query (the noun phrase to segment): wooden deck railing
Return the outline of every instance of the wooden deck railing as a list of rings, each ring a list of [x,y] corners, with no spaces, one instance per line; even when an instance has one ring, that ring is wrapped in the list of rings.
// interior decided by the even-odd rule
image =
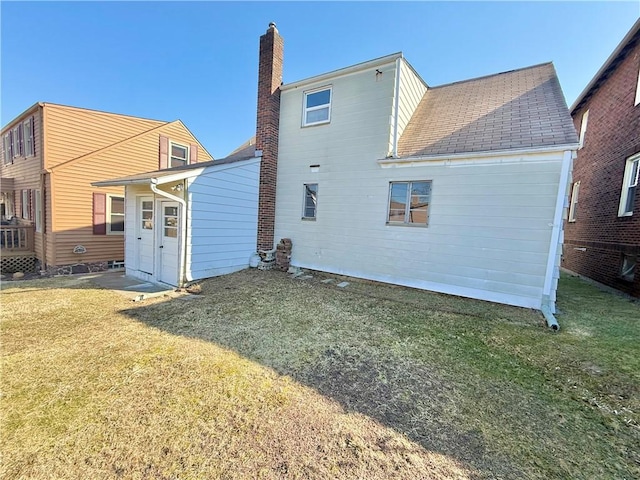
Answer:
[[[35,248],[34,241],[34,226],[9,225],[2,225],[0,228],[0,249],[3,253],[14,252],[34,252]]]

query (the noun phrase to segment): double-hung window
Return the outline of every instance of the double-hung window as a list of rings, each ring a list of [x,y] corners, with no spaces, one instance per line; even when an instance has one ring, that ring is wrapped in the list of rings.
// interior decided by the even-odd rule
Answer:
[[[409,182],[390,182],[389,201],[387,223],[401,225],[419,225],[426,226],[428,223],[429,207],[431,196],[431,181],[413,181]]]
[[[640,104],[640,68],[638,74],[638,79],[636,87],[636,93],[634,106],[635,104],[636,106]]]
[[[30,191],[26,189],[22,191],[22,200],[21,204],[22,216],[23,219],[30,219]]]
[[[304,187],[303,210],[303,214],[302,218],[308,220],[315,220],[317,212],[317,206],[318,184],[305,184]]]
[[[626,162],[620,201],[618,216],[630,216],[633,214],[633,210],[640,173],[640,153],[639,153],[629,158]]]
[[[175,143],[170,143],[170,156],[169,167],[177,167],[187,165],[189,162],[189,151],[188,147],[180,145]]]
[[[108,195],[107,200],[107,234],[123,234],[125,229],[124,219],[125,215],[125,201],[124,197],[118,196]]]
[[[43,206],[42,195],[40,190],[35,190],[35,222],[36,232],[43,232]]]
[[[23,126],[24,125],[20,124],[13,129],[13,142],[14,146],[13,151],[13,157],[23,156],[24,152],[24,137]]]
[[[34,121],[34,117],[31,117],[23,123],[24,147],[24,156],[27,157],[34,156],[35,154]]]
[[[587,128],[589,115],[589,110],[587,110],[587,111],[583,113],[581,123],[580,133],[579,140],[579,149],[583,148],[584,145]]]
[[[579,180],[573,184],[573,186],[570,203],[568,219],[568,222],[575,222],[576,220],[578,200],[580,184]]]
[[[323,87],[323,88],[311,91],[304,92],[304,99],[303,126],[307,126],[321,124],[330,122],[332,91],[332,87]]]
[[[2,140],[3,142],[3,150],[4,164],[10,164],[14,161],[12,160],[11,143],[11,132],[9,132],[4,135]]]

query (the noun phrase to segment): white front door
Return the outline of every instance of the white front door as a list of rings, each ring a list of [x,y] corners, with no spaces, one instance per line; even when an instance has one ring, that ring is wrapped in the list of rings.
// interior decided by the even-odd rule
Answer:
[[[160,264],[158,276],[160,281],[167,284],[177,286],[179,274],[179,243],[180,235],[179,206],[178,202],[161,201],[161,225],[159,225],[159,232]]]
[[[137,206],[137,237],[136,241],[137,249],[137,253],[136,257],[138,261],[137,269],[152,276],[154,272],[154,202],[153,197],[138,197]]]

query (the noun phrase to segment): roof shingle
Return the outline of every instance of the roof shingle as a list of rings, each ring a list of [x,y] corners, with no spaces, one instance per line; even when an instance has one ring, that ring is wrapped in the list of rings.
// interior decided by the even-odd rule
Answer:
[[[431,88],[426,92],[399,140],[398,153],[400,157],[440,155],[553,146],[577,143],[578,139],[553,65],[547,63],[540,65]]]

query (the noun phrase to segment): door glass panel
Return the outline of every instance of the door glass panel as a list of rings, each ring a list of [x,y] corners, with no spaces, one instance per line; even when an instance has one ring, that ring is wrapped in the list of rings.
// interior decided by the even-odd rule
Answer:
[[[142,207],[141,212],[142,217],[141,220],[141,225],[143,230],[153,230],[153,201],[142,201],[141,204]]]
[[[164,218],[163,222],[164,230],[164,237],[177,238],[178,222],[178,207],[166,206],[164,208]]]

